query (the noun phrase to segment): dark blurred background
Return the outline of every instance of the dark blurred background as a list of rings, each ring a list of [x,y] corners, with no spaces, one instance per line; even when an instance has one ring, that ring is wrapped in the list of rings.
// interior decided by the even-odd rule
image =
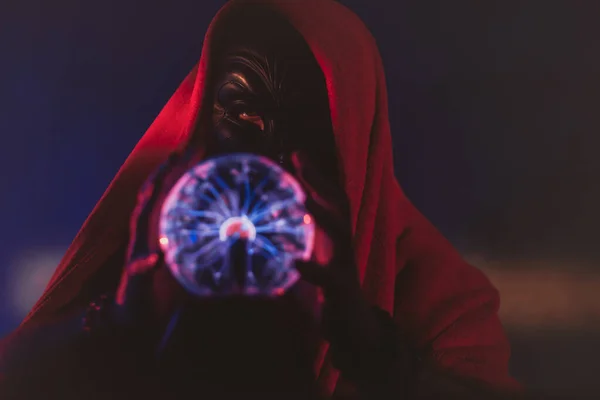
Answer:
[[[513,345],[512,369],[515,376],[537,393],[570,398],[600,398],[600,381],[595,377],[600,358],[600,248],[597,244],[600,213],[599,113],[600,87],[600,2],[538,1],[367,1],[343,1],[367,23],[379,43],[387,73],[398,179],[411,199],[474,264],[486,271],[503,295],[502,316]],[[40,294],[61,255],[125,158],[199,56],[204,32],[222,2],[181,0],[141,2],[108,0],[100,2],[5,0],[0,6],[0,131],[2,135],[0,217],[2,223],[0,257],[0,336],[12,330]]]

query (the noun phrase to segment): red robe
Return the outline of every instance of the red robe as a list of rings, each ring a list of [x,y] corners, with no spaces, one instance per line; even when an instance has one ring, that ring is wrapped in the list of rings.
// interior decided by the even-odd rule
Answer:
[[[499,294],[482,273],[465,262],[457,252],[408,200],[395,179],[384,70],[375,40],[357,16],[337,2],[325,0],[283,1],[260,1],[279,12],[303,35],[325,75],[328,91],[333,127],[346,191],[350,202],[355,254],[365,298],[371,303],[391,313],[402,331],[421,352],[423,358],[452,373],[482,381],[502,389],[516,389],[518,385],[508,372],[509,346],[498,317]],[[211,56],[230,15],[249,1],[228,2],[214,18],[206,34],[201,59],[176,91],[132,152],[86,221],[68,250],[42,296],[24,321],[22,327],[34,322],[56,318],[64,305],[89,301],[82,296],[84,286],[93,281],[111,291],[114,281],[100,282],[107,276],[119,276],[119,271],[106,274],[105,268],[123,268],[119,263],[109,262],[110,257],[123,249],[128,240],[128,222],[136,201],[136,193],[146,178],[171,152],[184,144],[198,125],[210,120],[207,116],[212,110],[212,98],[205,86],[211,75]],[[323,343],[321,357],[316,363],[320,384],[331,394],[339,382],[339,373],[331,365],[327,356],[327,344]]]

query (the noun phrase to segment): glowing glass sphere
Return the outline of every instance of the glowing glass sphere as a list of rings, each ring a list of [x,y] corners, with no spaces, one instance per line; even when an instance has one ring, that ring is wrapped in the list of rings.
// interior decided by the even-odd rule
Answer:
[[[294,267],[294,260],[299,259],[307,260],[311,256],[314,239],[314,221],[304,208],[305,194],[300,185],[293,176],[267,158],[249,154],[233,154],[207,160],[192,168],[180,178],[171,190],[162,205],[159,230],[159,243],[165,255],[165,260],[174,277],[191,293],[201,297],[226,296],[234,294],[275,296],[282,294],[299,279],[299,274]],[[240,287],[236,283],[235,266],[229,264],[231,244],[240,239],[247,241],[244,285]]]

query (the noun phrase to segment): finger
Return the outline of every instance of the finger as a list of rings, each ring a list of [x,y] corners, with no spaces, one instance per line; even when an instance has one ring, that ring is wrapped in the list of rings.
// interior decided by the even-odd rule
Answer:
[[[174,309],[185,302],[187,298],[187,294],[164,265],[162,254],[154,254],[145,258],[137,259],[129,263],[124,272],[125,276],[121,280],[115,300],[118,306],[119,318],[123,323],[137,325],[157,324],[162,327]]]
[[[319,226],[333,242],[332,259],[327,264],[333,267],[339,266],[347,268],[353,263],[352,252],[344,251],[353,243],[352,230],[349,222],[349,208],[346,194],[339,186],[336,190],[335,185],[326,184],[325,180],[314,169],[310,160],[299,152],[292,154],[292,162],[295,167],[298,179],[307,191],[306,208],[313,216]]]
[[[340,235],[347,239],[350,234],[348,204],[345,192],[337,185],[324,179],[312,166],[310,160],[299,152],[297,152],[292,155],[292,162],[294,166],[297,178],[305,189],[307,194],[307,198],[305,204],[307,209],[328,232],[337,237]]]
[[[138,194],[137,203],[131,218],[130,231],[130,245],[128,251],[128,259],[144,258],[148,256],[150,252],[148,238],[150,219],[150,215],[159,196],[164,179],[169,171],[176,161],[178,157],[178,153],[172,153],[165,162],[158,167],[150,176],[144,184]]]
[[[129,262],[127,266],[129,276],[134,276],[143,275],[148,273],[156,269],[162,260],[162,253],[153,253],[148,256],[143,258],[139,258]]]
[[[302,279],[310,283],[319,287],[323,288],[325,291],[331,287],[333,281],[331,271],[324,267],[315,263],[310,261],[296,260],[295,263],[295,267],[301,275]]]
[[[339,206],[344,202],[345,195],[339,186],[330,180],[325,179],[323,174],[319,173],[314,167],[314,163],[302,152],[294,152],[291,158],[296,176],[307,191],[310,198],[322,208],[342,211]]]
[[[158,269],[162,262],[162,256],[159,254],[153,254],[146,257],[139,258],[129,262],[126,266],[124,273],[127,276],[122,279],[116,295],[116,302],[120,305],[125,305],[126,298],[130,304],[132,299],[142,298],[145,299],[151,278],[151,273]],[[132,305],[134,308],[138,305]]]

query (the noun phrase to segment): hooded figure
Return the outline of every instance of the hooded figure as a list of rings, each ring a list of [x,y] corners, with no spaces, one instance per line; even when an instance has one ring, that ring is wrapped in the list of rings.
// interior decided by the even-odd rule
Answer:
[[[116,398],[117,393],[140,394],[187,392],[197,383],[197,393],[216,398],[234,386],[236,391],[277,392],[288,397],[369,398],[481,398],[518,392],[519,386],[508,373],[509,346],[498,318],[499,294],[482,273],[468,264],[408,200],[395,179],[384,70],[374,38],[356,15],[337,2],[326,0],[286,1],[238,1],[228,2],[213,19],[205,38],[201,58],[140,140],[80,230],[41,297],[19,328],[2,343],[2,390],[16,398],[40,398],[78,396]],[[198,306],[186,316],[214,323],[230,332],[247,334],[261,351],[246,351],[243,345],[233,345],[231,354],[224,355],[222,345],[211,353],[209,339],[236,342],[236,335],[225,335],[218,329],[201,337],[193,323],[179,321],[179,328],[170,329],[174,306],[181,298],[167,274],[155,272],[160,262],[156,232],[156,206],[177,177],[193,164],[209,156],[240,151],[266,155],[296,175],[307,190],[317,223],[324,227],[312,262],[298,265],[304,282],[292,291],[296,300],[248,305]],[[150,319],[172,335],[161,357],[163,367],[148,367],[156,362],[157,335],[148,333]],[[153,307],[142,304],[137,279],[145,280],[152,270],[150,289]],[[205,381],[188,372],[208,361],[214,368],[204,369]],[[111,312],[98,318],[99,298],[105,299]],[[215,377],[225,370],[230,375],[223,381]],[[197,350],[189,346],[199,336]],[[153,386],[162,379],[169,383]]]

